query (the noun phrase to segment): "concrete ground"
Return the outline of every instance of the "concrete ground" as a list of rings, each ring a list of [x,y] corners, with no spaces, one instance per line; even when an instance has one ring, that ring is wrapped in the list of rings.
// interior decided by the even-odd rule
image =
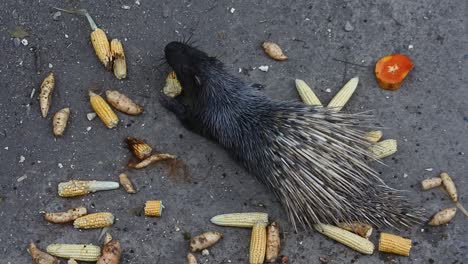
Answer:
[[[99,243],[100,230],[79,231],[68,225],[51,224],[44,221],[40,211],[61,211],[84,204],[91,212],[112,211],[118,219],[110,231],[123,245],[122,263],[184,263],[188,245],[187,237],[209,229],[224,232],[224,239],[210,249],[210,256],[196,255],[201,263],[244,263],[248,262],[249,230],[213,226],[208,220],[218,213],[260,211],[270,213],[270,218],[279,222],[284,232],[283,254],[288,256],[291,263],[451,263],[468,263],[468,219],[459,212],[449,225],[440,227],[416,226],[409,230],[382,230],[410,237],[414,245],[409,258],[375,252],[372,256],[361,255],[312,231],[293,232],[279,203],[271,193],[236,163],[216,144],[184,129],[172,114],[163,109],[157,101],[156,90],[162,88],[168,67],[159,65],[165,43],[194,34],[198,47],[223,60],[229,71],[247,81],[264,84],[266,94],[280,100],[298,99],[293,80],[299,78],[314,86],[322,101],[327,102],[350,77],[359,76],[361,83],[345,111],[374,110],[379,124],[385,127],[384,137],[398,140],[399,148],[396,154],[384,160],[388,166],[374,164],[389,185],[406,190],[413,201],[427,209],[429,215],[441,209],[454,206],[440,189],[422,192],[418,182],[448,170],[458,187],[461,202],[468,206],[467,158],[468,148],[468,96],[466,83],[468,56],[467,2],[463,0],[371,1],[251,1],[244,3],[233,1],[151,1],[147,0],[91,1],[18,0],[0,2],[0,88],[2,92],[0,99],[0,263],[31,263],[26,247],[31,239],[43,250],[50,243]],[[145,138],[159,151],[177,154],[189,167],[188,175],[170,175],[166,166],[160,165],[138,171],[127,171],[140,192],[132,196],[121,189],[68,199],[57,196],[57,183],[71,179],[94,180],[116,180],[131,156],[122,139],[129,135]],[[84,17],[62,13],[59,17],[51,6],[88,9],[100,27],[105,29],[109,37],[123,39],[128,65],[128,80],[119,81],[102,67],[93,53],[89,38],[90,29]],[[97,119],[88,122],[85,114],[91,112],[86,90],[95,82],[103,91],[110,88],[120,90],[145,106],[145,114],[135,117],[119,113],[120,123],[117,129],[109,130]],[[377,59],[390,53],[405,53],[414,60],[415,67],[399,91],[390,92],[378,89],[373,73],[373,66]],[[54,71],[57,81],[50,113],[46,119],[41,118],[37,98],[40,83],[49,71]],[[72,107],[71,121],[63,138],[54,138],[51,132],[51,115],[64,106]],[[284,62],[276,62],[265,56],[260,45],[265,39],[280,43],[290,59]],[[141,207],[148,199],[162,199],[165,205],[162,218],[141,217]],[[20,35],[19,25],[30,35],[15,40],[12,35]],[[270,65],[268,73],[257,70],[260,65]],[[375,244],[379,238],[376,234],[371,239]]]

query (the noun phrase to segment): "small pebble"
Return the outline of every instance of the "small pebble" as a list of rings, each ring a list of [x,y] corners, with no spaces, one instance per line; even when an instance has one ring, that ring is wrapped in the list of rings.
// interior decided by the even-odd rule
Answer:
[[[127,10],[131,9],[130,8],[130,6],[126,5],[122,5],[122,9]]]
[[[269,66],[259,66],[258,69],[264,72],[267,72],[269,70]]]
[[[64,38],[69,38],[69,35],[67,34],[63,35],[66,37]]]
[[[58,167],[61,168],[63,168],[63,164],[62,163],[58,163]]]
[[[17,179],[17,182],[20,182],[26,179],[27,177],[27,175],[24,175],[20,177]]]
[[[235,8],[231,8],[230,11],[232,14],[235,12]]]
[[[330,93],[331,93],[331,89],[329,88],[328,87],[325,91],[325,92]]]
[[[347,21],[344,27],[344,29],[346,32],[350,32],[354,30],[354,28],[350,22],[348,21]]]
[[[424,170],[431,172],[432,170],[433,172],[433,168],[428,168]]]
[[[136,3],[134,4],[139,6],[141,4],[139,0],[137,0],[134,2]]]
[[[208,249],[204,249],[203,251],[202,249],[202,254],[203,256],[207,256],[211,254],[210,253]]]
[[[88,132],[93,128],[90,126],[86,128],[86,132],[87,130]]]
[[[23,163],[25,161],[25,157],[22,155],[21,154],[19,161],[19,163]]]
[[[409,50],[413,50],[414,48],[414,47],[411,43],[408,47]]]
[[[409,177],[408,176],[408,174],[404,173],[403,176],[405,178]]]
[[[28,44],[28,40],[26,39],[22,39],[21,42],[24,46],[27,46]]]
[[[53,20],[58,21],[60,16],[61,16],[61,12],[59,11],[58,11],[54,13],[52,17],[53,17]]]
[[[15,48],[16,47],[20,46],[21,42],[22,41],[18,38],[14,38],[13,40]]]
[[[10,148],[8,147],[3,148],[6,150],[7,150]]]
[[[53,64],[49,63],[48,66],[51,70],[53,68]]]
[[[94,119],[96,117],[96,113],[92,112],[93,113],[87,113],[87,115],[86,115],[88,120],[90,121]]]

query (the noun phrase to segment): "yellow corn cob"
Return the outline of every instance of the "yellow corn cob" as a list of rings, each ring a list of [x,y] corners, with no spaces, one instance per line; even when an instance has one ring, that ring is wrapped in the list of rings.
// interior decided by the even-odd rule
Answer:
[[[296,88],[303,102],[308,105],[322,106],[322,105],[319,99],[313,91],[303,80],[297,79],[295,81]]]
[[[89,91],[90,101],[92,107],[96,113],[103,122],[108,128],[112,128],[116,127],[119,121],[118,117],[117,116],[105,100],[99,95],[91,91]]]
[[[114,222],[114,216],[112,213],[108,212],[101,212],[97,213],[94,213],[83,216],[75,220],[73,224],[75,229],[76,228],[87,229],[97,228],[101,228],[111,226]]]
[[[237,213],[223,214],[215,216],[210,220],[213,224],[221,226],[240,227],[244,227],[248,228],[252,227],[255,223],[260,221],[267,223],[268,221],[268,214],[259,212],[249,212],[247,213]]]
[[[144,211],[145,215],[148,216],[158,217],[161,216],[163,206],[161,200],[148,200],[150,201],[146,201]]]
[[[122,79],[126,78],[127,73],[125,56],[122,44],[118,39],[112,39],[110,46],[111,53],[113,60],[113,67],[114,75],[115,75],[117,79]]]
[[[168,75],[166,79],[166,83],[163,89],[164,94],[171,97],[175,97],[181,94],[182,90],[182,87],[176,76],[176,73],[173,71],[171,71]]]
[[[411,247],[412,246],[411,241],[412,240],[408,239],[395,235],[387,233],[381,233],[380,239],[379,242],[379,251],[383,252],[396,254],[404,256],[409,256]]]
[[[99,246],[97,246],[90,244],[51,244],[46,249],[49,254],[59,257],[78,260],[85,261],[94,262],[98,260],[101,254],[101,250]]]
[[[152,151],[152,147],[145,142],[144,140],[128,136],[126,141],[128,145],[128,148],[140,159],[144,159],[150,156]]]
[[[107,37],[105,33],[102,29],[98,28],[96,28],[96,29],[92,31],[90,35],[92,44],[96,54],[99,59],[104,66],[108,69],[110,69],[112,65],[112,59],[109,42]]]
[[[105,181],[88,181],[70,180],[72,181],[59,183],[58,188],[58,192],[59,196],[64,197],[70,197],[84,195],[93,192],[99,191],[116,189],[119,187],[119,183],[115,182]]]
[[[267,223],[262,221],[259,221],[253,225],[252,229],[250,245],[249,258],[249,263],[252,264],[263,264],[265,258],[266,248],[266,243],[267,239],[266,230]]]
[[[372,155],[373,153],[373,158],[378,159],[382,159],[395,153],[396,153],[397,149],[397,141],[393,139],[388,139],[374,144],[369,147],[369,150]]]
[[[361,253],[366,254],[372,254],[374,250],[374,244],[368,240],[360,236],[335,226],[323,224],[315,224],[314,227],[317,231],[326,236]]]
[[[382,131],[374,130],[375,131],[370,131],[365,134],[365,138],[369,141],[374,143],[379,141],[382,137],[383,135]]]
[[[332,99],[329,103],[327,107],[334,108],[338,111],[339,111],[344,107],[351,97],[356,89],[359,81],[359,77],[355,77],[351,79],[343,86],[343,87]]]

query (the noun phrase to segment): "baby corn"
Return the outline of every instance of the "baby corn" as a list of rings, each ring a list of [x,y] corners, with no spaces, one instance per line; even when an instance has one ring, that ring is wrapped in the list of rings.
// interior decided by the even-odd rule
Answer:
[[[404,256],[409,256],[411,247],[411,240],[395,235],[387,233],[381,233],[380,239],[379,242],[379,251],[383,252],[396,254]]]
[[[98,212],[100,213],[95,213],[86,215],[78,218],[79,219],[74,220],[74,228],[88,229],[97,228],[101,228],[111,226],[114,222],[114,218],[115,218],[113,214],[109,212]]]
[[[51,244],[46,249],[48,253],[55,256],[69,259],[72,258],[76,260],[86,261],[90,262],[94,262],[98,260],[101,254],[101,250],[99,246],[97,246],[90,244]]]
[[[266,229],[267,223],[263,222],[259,222],[255,223],[252,228],[250,245],[249,256],[249,263],[252,264],[263,264],[264,262],[266,250],[266,246],[267,238]]]
[[[381,139],[383,135],[382,131],[374,130],[375,131],[370,131],[366,133],[364,137],[369,141],[374,143],[379,141]]]
[[[369,147],[369,150],[375,159],[382,159],[396,153],[397,149],[397,141],[393,139],[388,139],[374,144]]]
[[[331,108],[335,108],[338,112],[339,111],[344,107],[351,97],[356,89],[359,81],[359,77],[355,77],[351,79],[343,86],[343,87],[332,99],[329,103],[327,107]]]
[[[323,224],[315,224],[314,227],[317,231],[326,236],[361,253],[369,255],[373,253],[374,249],[374,244],[368,240],[360,236],[335,226]]]
[[[116,127],[119,122],[119,120],[116,114],[115,113],[103,98],[99,95],[91,91],[89,91],[90,101],[92,107],[96,113],[103,122],[108,128],[112,128]]]
[[[238,227],[242,227],[251,228],[257,222],[263,222],[268,223],[268,214],[259,212],[249,212],[247,213],[237,213],[223,214],[212,217],[210,221],[216,225],[223,226]]]
[[[303,80],[297,79],[295,81],[296,88],[302,100],[306,105],[321,106],[322,106],[322,104],[317,96],[313,91]]]
[[[58,188],[58,192],[59,196],[64,197],[70,197],[84,195],[94,192],[99,191],[107,190],[111,190],[119,188],[119,183],[115,182],[105,181],[88,181],[70,180],[72,181],[59,183]]]

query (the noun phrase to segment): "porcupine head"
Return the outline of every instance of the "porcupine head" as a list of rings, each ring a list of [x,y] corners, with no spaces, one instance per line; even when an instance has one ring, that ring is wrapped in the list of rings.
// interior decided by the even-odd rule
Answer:
[[[283,205],[288,216],[294,227],[301,226],[309,227],[317,223],[333,223],[358,221],[377,226],[409,226],[420,221],[422,210],[413,208],[402,193],[386,185],[368,163],[368,147],[370,143],[366,141],[360,128],[368,121],[369,116],[365,114],[350,114],[332,109],[307,106],[299,102],[281,102],[272,100],[238,78],[228,73],[220,61],[187,44],[179,42],[170,42],[164,49],[166,60],[175,72],[183,88],[183,96],[174,99],[160,94],[160,101],[166,108],[173,112],[186,127],[214,140],[220,144],[252,174],[265,184]]]

